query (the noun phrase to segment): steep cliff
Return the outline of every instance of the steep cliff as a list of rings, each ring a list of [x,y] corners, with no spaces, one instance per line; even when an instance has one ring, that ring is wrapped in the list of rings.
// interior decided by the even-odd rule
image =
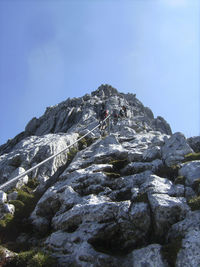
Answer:
[[[200,217],[199,182],[200,174],[199,137],[187,139],[180,133],[172,134],[169,124],[161,117],[154,118],[152,111],[146,107],[132,94],[122,94],[109,85],[101,85],[96,91],[79,98],[69,99],[55,106],[48,108],[43,116],[39,118],[33,118],[26,127],[24,132],[0,147],[0,180],[1,184],[22,172],[32,167],[44,159],[71,144],[98,124],[102,105],[111,112],[110,123],[106,135],[101,136],[99,128],[76,144],[68,153],[63,153],[30,174],[22,178],[0,194],[0,234],[2,245],[13,251],[17,252],[34,248],[40,249],[44,253],[49,253],[58,261],[47,266],[80,266],[84,267],[119,266],[200,266],[200,260],[199,252],[200,241],[199,215]],[[2,248],[2,257],[6,265],[15,263],[20,257]],[[114,115],[124,105],[127,109],[127,116],[115,120]],[[26,265],[30,266],[37,254],[26,259]]]

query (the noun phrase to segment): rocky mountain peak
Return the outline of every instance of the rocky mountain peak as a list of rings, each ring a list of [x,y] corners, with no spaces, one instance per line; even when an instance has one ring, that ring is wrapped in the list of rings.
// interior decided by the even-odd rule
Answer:
[[[97,96],[103,99],[106,97],[114,96],[118,96],[120,95],[117,90],[118,89],[116,89],[110,85],[106,84],[102,84],[102,85],[98,87],[98,89],[92,92],[91,95],[93,96]]]
[[[20,248],[27,250],[32,247],[43,250],[39,253],[51,252],[56,263],[45,262],[42,266],[68,266],[87,267],[118,266],[122,267],[133,266],[199,266],[200,262],[199,250],[200,242],[200,231],[198,225],[200,214],[199,198],[200,194],[199,184],[200,164],[200,137],[192,137],[187,140],[181,132],[172,134],[169,124],[161,117],[154,118],[153,112],[139,101],[134,94],[119,93],[116,89],[109,85],[101,85],[96,91],[78,98],[68,99],[57,105],[47,108],[44,114],[39,118],[33,118],[27,125],[24,132],[15,137],[0,148],[0,185],[40,163],[52,155],[59,154],[38,168],[14,182],[0,191],[0,229],[2,245],[8,247],[2,251],[3,259],[0,264],[11,261],[12,267],[20,263],[20,254],[16,255],[11,250],[18,253]],[[102,107],[110,111],[109,123],[103,135],[98,126]],[[27,267],[36,260],[39,255],[32,251],[26,259]],[[120,111],[124,105],[127,111],[126,116],[113,117],[115,113]],[[67,151],[60,153],[65,147]]]
[[[74,131],[78,132],[82,131],[92,123],[98,123],[101,109],[103,104],[113,115],[113,112],[118,112],[125,105],[127,109],[128,118],[124,118],[124,122],[136,131],[148,131],[155,130],[170,135],[172,134],[170,126],[162,117],[154,118],[153,112],[148,107],[144,107],[142,103],[138,100],[134,94],[127,93],[129,94],[120,93],[110,85],[105,84],[100,86],[97,90],[83,96],[83,97],[68,99],[54,106],[48,107],[43,115],[39,118],[32,118],[25,128],[25,131],[21,133],[13,139],[9,140],[6,144],[0,147],[0,154],[8,152],[12,149],[15,144],[26,137],[34,135],[39,136],[51,133],[65,133]],[[118,124],[113,131],[120,131],[120,126]]]

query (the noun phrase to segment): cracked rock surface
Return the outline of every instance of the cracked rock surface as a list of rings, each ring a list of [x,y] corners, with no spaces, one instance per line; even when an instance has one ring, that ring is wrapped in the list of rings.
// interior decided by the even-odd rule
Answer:
[[[110,123],[110,132],[102,138],[98,128],[67,152],[62,154],[57,157],[11,186],[12,192],[0,192],[0,214],[2,219],[8,213],[15,214],[15,206],[9,202],[18,199],[18,190],[34,178],[38,181],[34,193],[41,193],[28,219],[37,235],[32,237],[35,243],[40,243],[43,249],[51,252],[53,256],[57,258],[59,266],[90,267],[165,266],[200,266],[199,249],[200,225],[199,227],[200,209],[191,208],[190,201],[198,197],[198,190],[200,174],[199,169],[199,159],[184,163],[184,156],[189,153],[198,153],[198,146],[199,138],[187,139],[180,133],[172,134],[169,124],[161,117],[155,118],[151,110],[143,105],[133,94],[121,94],[114,88],[108,85],[102,85],[95,91],[80,98],[69,99],[55,106],[48,108],[43,116],[39,118],[33,118],[28,124],[23,134],[16,137],[0,147],[0,182],[3,183],[23,171],[28,169],[51,155],[60,151],[71,144],[98,124],[100,110],[103,103],[109,109],[111,114],[123,105],[127,106],[127,116],[114,123],[111,116]],[[170,256],[170,249],[174,247],[175,239],[179,240],[174,258]],[[24,234],[20,232],[19,239]]]

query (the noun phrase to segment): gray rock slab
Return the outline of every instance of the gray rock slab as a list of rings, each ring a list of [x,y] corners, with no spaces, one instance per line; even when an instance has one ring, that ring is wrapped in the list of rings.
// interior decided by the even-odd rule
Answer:
[[[167,140],[162,148],[162,158],[167,166],[171,166],[178,163],[179,162],[184,159],[184,155],[194,152],[187,142],[185,136],[181,133],[178,132],[174,134]]]
[[[32,167],[39,163],[50,156],[62,150],[76,140],[79,134],[75,133],[70,135],[64,134],[48,134],[44,136],[39,137],[35,136],[28,137],[19,142],[13,149],[10,153],[0,156],[0,183],[3,183],[17,176]],[[48,178],[54,174],[58,169],[59,167],[64,165],[67,161],[67,152],[57,156],[57,157],[46,163],[37,170],[32,172],[29,176],[37,177],[37,175],[45,176]],[[11,187],[15,186],[20,187],[28,181],[28,176],[23,176],[17,183],[15,182]]]
[[[135,173],[143,172],[148,170],[152,170],[152,172],[154,172],[160,167],[163,165],[162,161],[158,159],[155,160],[151,162],[133,162],[129,163],[126,167],[121,170],[121,174],[124,175],[137,174]]]

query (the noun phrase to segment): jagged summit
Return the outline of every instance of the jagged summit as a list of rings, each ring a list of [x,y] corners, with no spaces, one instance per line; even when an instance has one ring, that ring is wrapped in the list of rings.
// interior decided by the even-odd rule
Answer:
[[[79,98],[68,99],[55,106],[47,108],[46,112],[39,118],[33,118],[27,125],[25,131],[1,147],[0,164],[0,185],[9,180],[8,186],[4,191],[0,191],[0,238],[2,246],[6,246],[11,251],[1,248],[0,266],[11,261],[10,266],[19,266],[21,260],[24,266],[54,266],[95,267],[122,267],[149,266],[153,267],[184,266],[200,266],[200,232],[199,228],[200,212],[199,198],[200,192],[199,184],[200,164],[200,137],[191,138],[187,140],[182,133],[171,134],[171,128],[162,117],[155,118],[151,110],[143,105],[133,94],[126,94],[120,93],[114,88],[108,85],[101,85],[96,91]],[[111,112],[110,131],[104,136],[100,136],[99,123],[99,113],[103,104]],[[112,113],[125,105],[127,109],[127,115],[113,123]],[[49,257],[44,252],[51,253],[58,263],[41,262]],[[28,250],[35,247],[31,252],[17,256],[13,251],[18,253],[20,249]],[[12,179],[29,169],[29,173],[14,181]],[[40,167],[33,170],[39,163]],[[94,129],[92,133],[88,130]],[[50,160],[46,161],[49,156]]]
[[[68,99],[54,106],[47,108],[45,113],[39,118],[33,118],[27,125],[24,132],[21,133],[13,139],[9,140],[6,144],[0,147],[0,154],[8,152],[12,149],[14,145],[24,138],[33,135],[39,136],[50,133],[66,133],[76,131],[81,131],[88,127],[90,128],[93,123],[98,123],[99,115],[103,102],[108,110],[109,109],[111,113],[116,110],[118,112],[123,105],[127,106],[128,114],[128,118],[123,121],[121,125],[123,124],[137,131],[147,131],[154,130],[171,135],[172,134],[170,126],[162,117],[154,118],[153,112],[148,107],[144,107],[142,103],[138,100],[134,94],[128,94],[120,93],[110,85],[105,84],[100,86],[97,90],[83,96],[83,97]],[[119,127],[115,127],[115,131],[120,131]]]
[[[110,85],[106,84],[104,85],[103,83],[102,85],[98,87],[98,89],[92,92],[91,95],[93,96],[97,95],[96,96],[104,98],[106,97],[115,96],[115,95],[118,96],[121,94],[116,90],[118,89],[116,89]]]

